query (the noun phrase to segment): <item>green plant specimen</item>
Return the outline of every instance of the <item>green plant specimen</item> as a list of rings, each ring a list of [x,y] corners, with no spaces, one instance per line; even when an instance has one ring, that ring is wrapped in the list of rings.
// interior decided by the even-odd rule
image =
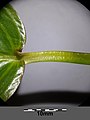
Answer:
[[[22,53],[22,50],[26,40],[25,34],[25,30],[23,25],[15,10],[9,5],[7,5],[7,6],[0,10],[0,98],[5,101],[7,101],[13,94],[16,90],[19,85],[22,78],[24,72],[25,64],[33,63],[38,62],[65,62],[72,63],[89,65],[90,63],[90,53],[84,53],[68,51],[44,51],[36,52]]]

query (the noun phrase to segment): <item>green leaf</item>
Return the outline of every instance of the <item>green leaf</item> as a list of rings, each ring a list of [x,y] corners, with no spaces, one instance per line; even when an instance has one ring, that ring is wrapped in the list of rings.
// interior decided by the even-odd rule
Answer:
[[[19,85],[24,71],[24,65],[25,67],[24,61],[19,60],[17,53],[17,52],[21,52],[25,43],[25,38],[26,40],[24,27],[23,25],[15,10],[9,5],[7,5],[2,9],[0,11],[0,98],[4,100],[5,101],[7,101],[15,91]]]

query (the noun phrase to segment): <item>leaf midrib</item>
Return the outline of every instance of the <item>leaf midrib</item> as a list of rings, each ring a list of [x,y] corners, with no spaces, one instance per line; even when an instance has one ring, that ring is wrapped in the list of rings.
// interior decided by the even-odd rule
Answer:
[[[13,61],[20,60],[16,57],[18,56],[12,55],[13,56],[9,55],[2,55],[4,54],[0,55],[0,61],[4,61],[5,60],[9,61]]]

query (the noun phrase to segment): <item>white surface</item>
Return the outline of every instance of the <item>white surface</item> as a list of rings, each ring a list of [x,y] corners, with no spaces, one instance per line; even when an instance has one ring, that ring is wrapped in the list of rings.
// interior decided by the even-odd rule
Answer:
[[[18,0],[16,1],[11,2],[11,3],[16,10],[20,16],[25,26],[26,30],[27,37],[27,41],[25,46],[23,52],[35,51],[52,50],[60,50],[75,51],[79,51],[90,52],[90,12],[83,6],[79,3],[73,0]],[[57,90],[68,91],[89,92],[90,92],[90,66],[62,63],[38,63],[34,64],[31,64],[26,66],[24,76],[21,83],[20,87],[18,91],[18,94],[30,93],[35,92]]]

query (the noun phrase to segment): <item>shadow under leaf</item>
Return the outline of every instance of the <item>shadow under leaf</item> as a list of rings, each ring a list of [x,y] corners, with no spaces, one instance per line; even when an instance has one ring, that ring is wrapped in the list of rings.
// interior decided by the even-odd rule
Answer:
[[[90,93],[74,92],[64,91],[60,92],[62,91],[50,91],[48,92],[40,92],[27,94],[19,95],[17,93],[12,96],[7,102],[8,106],[21,106],[25,105],[40,104],[45,103],[45,104],[49,103],[49,104],[53,103],[54,104],[63,104],[61,103],[65,104],[63,103],[70,104],[77,104],[79,105],[85,101],[90,95]]]

